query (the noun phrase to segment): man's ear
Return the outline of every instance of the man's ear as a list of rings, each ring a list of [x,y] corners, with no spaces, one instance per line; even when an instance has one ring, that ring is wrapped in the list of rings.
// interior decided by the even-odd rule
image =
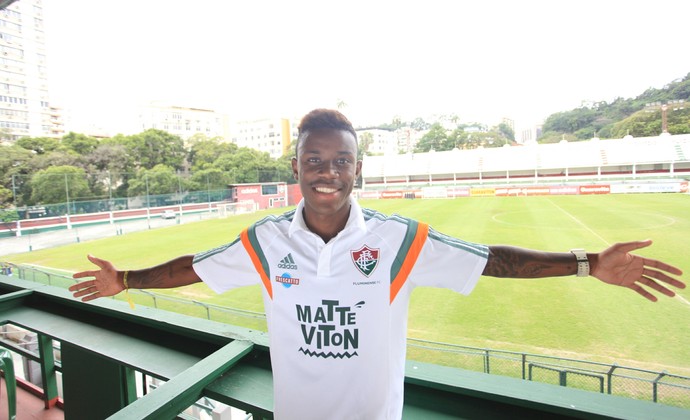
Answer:
[[[298,163],[296,158],[294,156],[291,161],[293,173],[293,178],[298,181],[299,181],[298,168]]]
[[[361,175],[362,165],[362,160],[358,160],[356,163],[356,171],[355,176],[357,179]]]

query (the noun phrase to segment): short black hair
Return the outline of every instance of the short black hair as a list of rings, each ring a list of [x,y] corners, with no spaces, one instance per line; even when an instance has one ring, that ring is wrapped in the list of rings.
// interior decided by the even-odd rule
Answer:
[[[357,134],[350,121],[340,111],[320,108],[311,111],[303,117],[298,127],[298,133],[297,146],[294,153],[298,153],[299,144],[306,136],[311,131],[324,129],[341,130],[346,131],[352,134],[355,140],[357,146]]]

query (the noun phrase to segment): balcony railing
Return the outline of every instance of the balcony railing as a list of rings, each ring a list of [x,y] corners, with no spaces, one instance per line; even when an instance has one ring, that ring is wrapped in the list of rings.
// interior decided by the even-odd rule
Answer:
[[[0,275],[0,324],[16,326],[30,335],[34,348],[28,351],[5,340],[2,344],[39,364],[35,369],[47,406],[59,399],[64,400],[65,418],[170,418],[211,401],[250,413],[253,418],[272,418],[273,394],[267,335],[262,332],[142,306],[132,312],[126,303],[110,299],[85,304],[73,299],[68,290]],[[578,418],[690,418],[690,410],[617,396],[413,361],[407,361],[404,418],[438,418],[461,415],[468,418],[533,417],[568,416]],[[155,390],[151,385],[151,377],[158,381]]]
[[[627,366],[552,356],[473,347],[408,338],[408,359],[442,365],[450,367],[510,377],[649,401],[690,409],[690,377],[664,371],[657,371]],[[129,293],[137,304],[221,322],[254,330],[267,331],[266,321],[264,313],[225,307],[144,290],[133,290]],[[66,288],[77,282],[66,274],[24,265],[13,265],[15,276],[38,283]]]

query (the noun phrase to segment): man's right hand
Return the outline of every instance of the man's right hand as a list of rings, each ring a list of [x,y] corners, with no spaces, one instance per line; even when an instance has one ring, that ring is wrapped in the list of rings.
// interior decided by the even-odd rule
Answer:
[[[119,271],[108,261],[97,258],[88,254],[87,259],[100,268],[97,270],[91,270],[74,273],[73,278],[78,279],[80,278],[93,277],[93,279],[84,281],[70,286],[69,288],[75,298],[81,298],[82,301],[87,302],[102,297],[106,297],[115,295],[125,289],[122,278],[124,273]]]

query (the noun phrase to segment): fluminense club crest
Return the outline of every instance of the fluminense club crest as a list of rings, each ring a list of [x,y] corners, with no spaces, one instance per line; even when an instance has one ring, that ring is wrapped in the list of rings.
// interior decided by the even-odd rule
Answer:
[[[369,277],[374,270],[378,264],[379,260],[379,249],[375,249],[369,248],[366,244],[363,247],[357,250],[351,252],[351,256],[354,263],[358,270],[364,274],[365,276]]]

